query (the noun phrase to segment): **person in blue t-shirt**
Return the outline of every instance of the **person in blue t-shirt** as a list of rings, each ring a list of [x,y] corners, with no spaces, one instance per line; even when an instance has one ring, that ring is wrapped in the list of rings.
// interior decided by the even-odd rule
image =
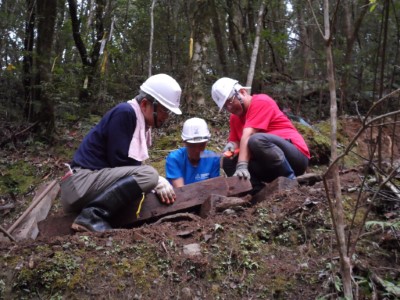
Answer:
[[[182,138],[185,146],[170,153],[166,159],[166,177],[175,188],[189,184],[220,176],[220,156],[209,150],[205,150],[207,143],[211,137],[206,123],[203,119],[197,118],[190,118],[184,124],[182,134]]]
[[[159,74],[149,77],[140,87],[139,94],[133,99],[117,105],[106,113],[101,120],[85,137],[74,155],[73,159],[69,165],[69,170],[61,181],[61,202],[66,213],[74,212],[78,214],[71,227],[76,231],[88,231],[101,232],[112,229],[113,226],[126,226],[123,216],[127,215],[129,223],[134,216],[133,206],[143,199],[145,194],[155,190],[161,201],[166,204],[174,203],[176,196],[174,190],[168,180],[158,174],[157,170],[149,165],[144,165],[143,161],[149,158],[148,148],[151,144],[151,127],[161,127],[168,118],[170,113],[181,114],[179,107],[181,94],[181,89],[176,80],[165,74]]]

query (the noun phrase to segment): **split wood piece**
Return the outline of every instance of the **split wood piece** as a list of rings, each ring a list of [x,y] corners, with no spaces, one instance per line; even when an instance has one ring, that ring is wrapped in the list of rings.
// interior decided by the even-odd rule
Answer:
[[[272,198],[273,195],[283,191],[292,190],[298,187],[299,184],[297,180],[290,179],[285,177],[278,177],[278,178],[271,182],[272,183],[267,183],[265,187],[252,198],[251,203],[254,204],[267,200]]]
[[[297,180],[299,184],[311,186],[318,182],[322,181],[322,176],[321,174],[311,173],[307,173],[296,177]]]
[[[155,194],[151,193],[146,195],[145,199],[142,205],[139,218],[136,217],[136,213],[139,205],[139,201],[133,201],[131,207],[125,209],[123,213],[110,222],[114,227],[129,226],[137,224],[167,215],[192,209],[200,206],[208,199],[211,194],[216,194],[224,196],[236,196],[249,191],[252,189],[250,181],[241,179],[237,177],[219,177],[187,185],[174,189],[176,194],[176,200],[172,205],[168,205],[161,203]]]
[[[248,205],[249,203],[250,198],[227,197],[219,195],[211,194],[208,199],[201,205],[200,216],[204,218],[211,216],[214,216],[216,213],[221,212],[229,208]]]
[[[199,220],[199,218],[198,216],[191,213],[178,213],[176,214],[170,215],[163,217],[155,222],[154,225],[163,223],[164,222],[179,221],[186,220],[191,221],[195,221]]]
[[[8,233],[13,232],[13,235],[17,240],[21,240],[29,238],[35,240],[39,232],[37,224],[40,221],[44,220],[47,216],[52,204],[52,202],[56,197],[60,189],[60,187],[56,180],[53,180],[50,184],[41,186],[38,190],[38,195],[34,197],[34,198],[31,204],[28,208],[14,224],[8,229]]]

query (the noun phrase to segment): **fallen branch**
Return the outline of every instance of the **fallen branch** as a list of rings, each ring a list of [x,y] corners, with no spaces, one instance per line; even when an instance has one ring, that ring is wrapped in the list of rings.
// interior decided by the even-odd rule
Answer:
[[[12,203],[7,204],[2,206],[0,206],[0,211],[5,210],[9,210],[15,207],[16,206]]]
[[[14,134],[14,133],[9,137],[5,139],[5,140],[1,142],[0,147],[1,148],[5,146],[6,144],[14,139],[18,136],[30,130],[36,126],[38,123],[39,125],[39,121],[36,121],[36,122],[21,131]]]

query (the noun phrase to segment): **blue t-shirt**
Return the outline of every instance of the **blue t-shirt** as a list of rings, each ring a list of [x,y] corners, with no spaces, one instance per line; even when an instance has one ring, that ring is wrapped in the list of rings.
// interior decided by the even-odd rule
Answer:
[[[173,179],[182,178],[184,179],[184,185],[220,176],[220,158],[213,151],[207,150],[203,152],[205,157],[201,157],[199,162],[196,167],[191,164],[188,158],[189,157],[185,146],[172,152],[167,156],[166,161],[166,176],[169,181]]]
[[[100,121],[85,137],[74,155],[73,159],[72,166],[79,166],[83,168],[94,170],[124,166],[140,165],[140,162],[128,157],[128,151],[136,126],[136,114],[132,107],[129,103],[121,103],[116,106],[107,112]]]

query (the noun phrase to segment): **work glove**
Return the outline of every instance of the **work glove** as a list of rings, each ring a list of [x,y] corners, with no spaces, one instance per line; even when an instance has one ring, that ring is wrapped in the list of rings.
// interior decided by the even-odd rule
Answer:
[[[236,144],[232,142],[228,142],[225,147],[224,146],[223,152],[230,151],[230,152],[234,152],[236,147],[235,145]]]
[[[237,163],[236,170],[233,176],[237,176],[244,179],[249,180],[251,176],[248,170],[248,162],[246,161],[241,161]]]
[[[162,202],[168,204],[172,204],[175,200],[176,196],[174,190],[172,186],[168,181],[168,180],[161,176],[159,176],[158,183],[156,187],[155,186],[155,190],[161,201]]]

